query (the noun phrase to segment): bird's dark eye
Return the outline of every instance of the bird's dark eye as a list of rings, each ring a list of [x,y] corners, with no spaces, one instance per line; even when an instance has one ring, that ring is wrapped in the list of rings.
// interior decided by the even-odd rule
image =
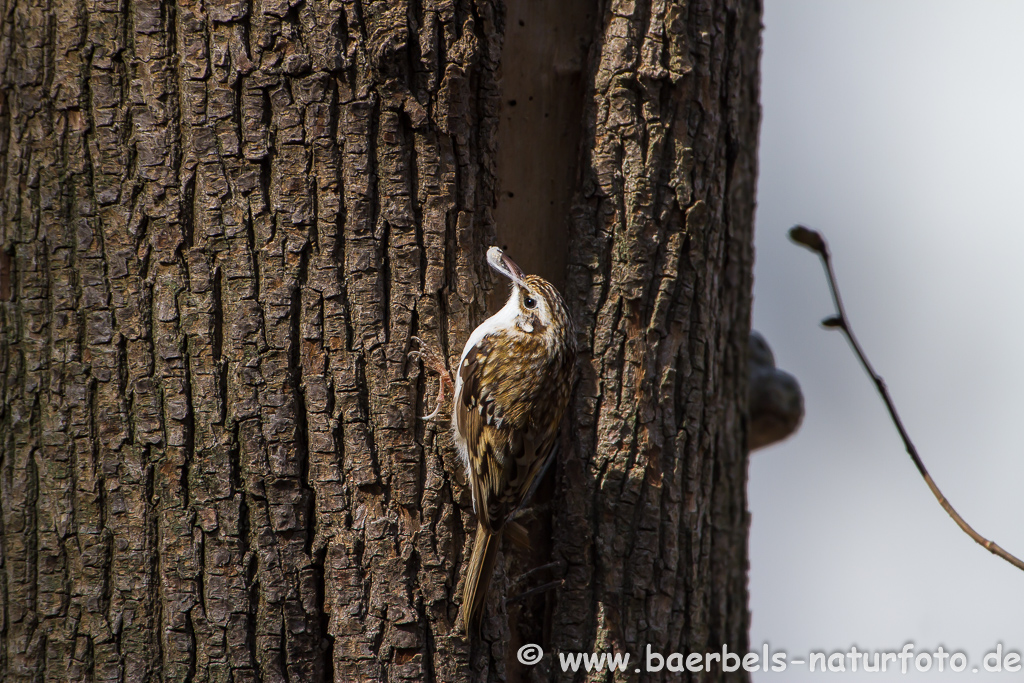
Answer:
[[[537,304],[536,300],[530,296],[526,296],[523,302],[527,309],[534,309]]]

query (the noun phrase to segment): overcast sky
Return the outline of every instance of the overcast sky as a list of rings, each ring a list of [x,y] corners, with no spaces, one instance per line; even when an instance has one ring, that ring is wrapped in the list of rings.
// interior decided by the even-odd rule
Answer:
[[[963,651],[971,662],[962,675],[812,674],[794,665],[783,674],[755,673],[754,681],[964,680],[994,646],[1024,652],[1024,573],[979,547],[959,530],[934,499],[911,463],[880,402],[842,337],[817,325],[833,311],[817,257],[787,242],[786,230],[798,222],[822,231],[829,241],[848,314],[862,344],[887,384],[933,478],[959,512],[982,534],[1024,558],[1024,393],[1024,305],[1024,2],[908,0],[766,0],[762,80],[762,122],[756,244],[754,325],[771,343],[779,366],[799,377],[808,413],[799,435],[754,455],[750,470],[752,647],[765,643],[795,659],[811,651],[898,650],[909,641],[920,651]],[[977,676],[993,680],[1024,680],[1024,673],[994,675],[983,671]]]

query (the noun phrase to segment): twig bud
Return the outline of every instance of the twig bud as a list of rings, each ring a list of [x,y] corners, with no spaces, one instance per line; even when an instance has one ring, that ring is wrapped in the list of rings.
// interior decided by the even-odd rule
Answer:
[[[789,232],[789,236],[792,241],[807,248],[822,254],[826,254],[826,244],[824,239],[818,232],[797,224]]]

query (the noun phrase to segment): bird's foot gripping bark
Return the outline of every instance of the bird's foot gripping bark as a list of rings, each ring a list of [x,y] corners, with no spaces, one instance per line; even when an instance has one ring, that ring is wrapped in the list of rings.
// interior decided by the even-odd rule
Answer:
[[[454,390],[454,383],[443,357],[433,348],[418,337],[414,336],[410,338],[418,344],[420,350],[413,350],[408,353],[410,358],[419,358],[425,367],[439,375],[439,386],[435,408],[430,414],[419,418],[425,420],[433,420],[438,416],[445,399],[447,387]]]

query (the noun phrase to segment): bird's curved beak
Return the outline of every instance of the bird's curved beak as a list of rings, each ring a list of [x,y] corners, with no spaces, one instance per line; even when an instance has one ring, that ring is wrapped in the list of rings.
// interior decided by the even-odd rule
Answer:
[[[516,285],[523,288],[526,288],[524,273],[515,262],[510,259],[500,248],[493,246],[487,250],[487,260],[489,265],[498,272],[507,277]]]

